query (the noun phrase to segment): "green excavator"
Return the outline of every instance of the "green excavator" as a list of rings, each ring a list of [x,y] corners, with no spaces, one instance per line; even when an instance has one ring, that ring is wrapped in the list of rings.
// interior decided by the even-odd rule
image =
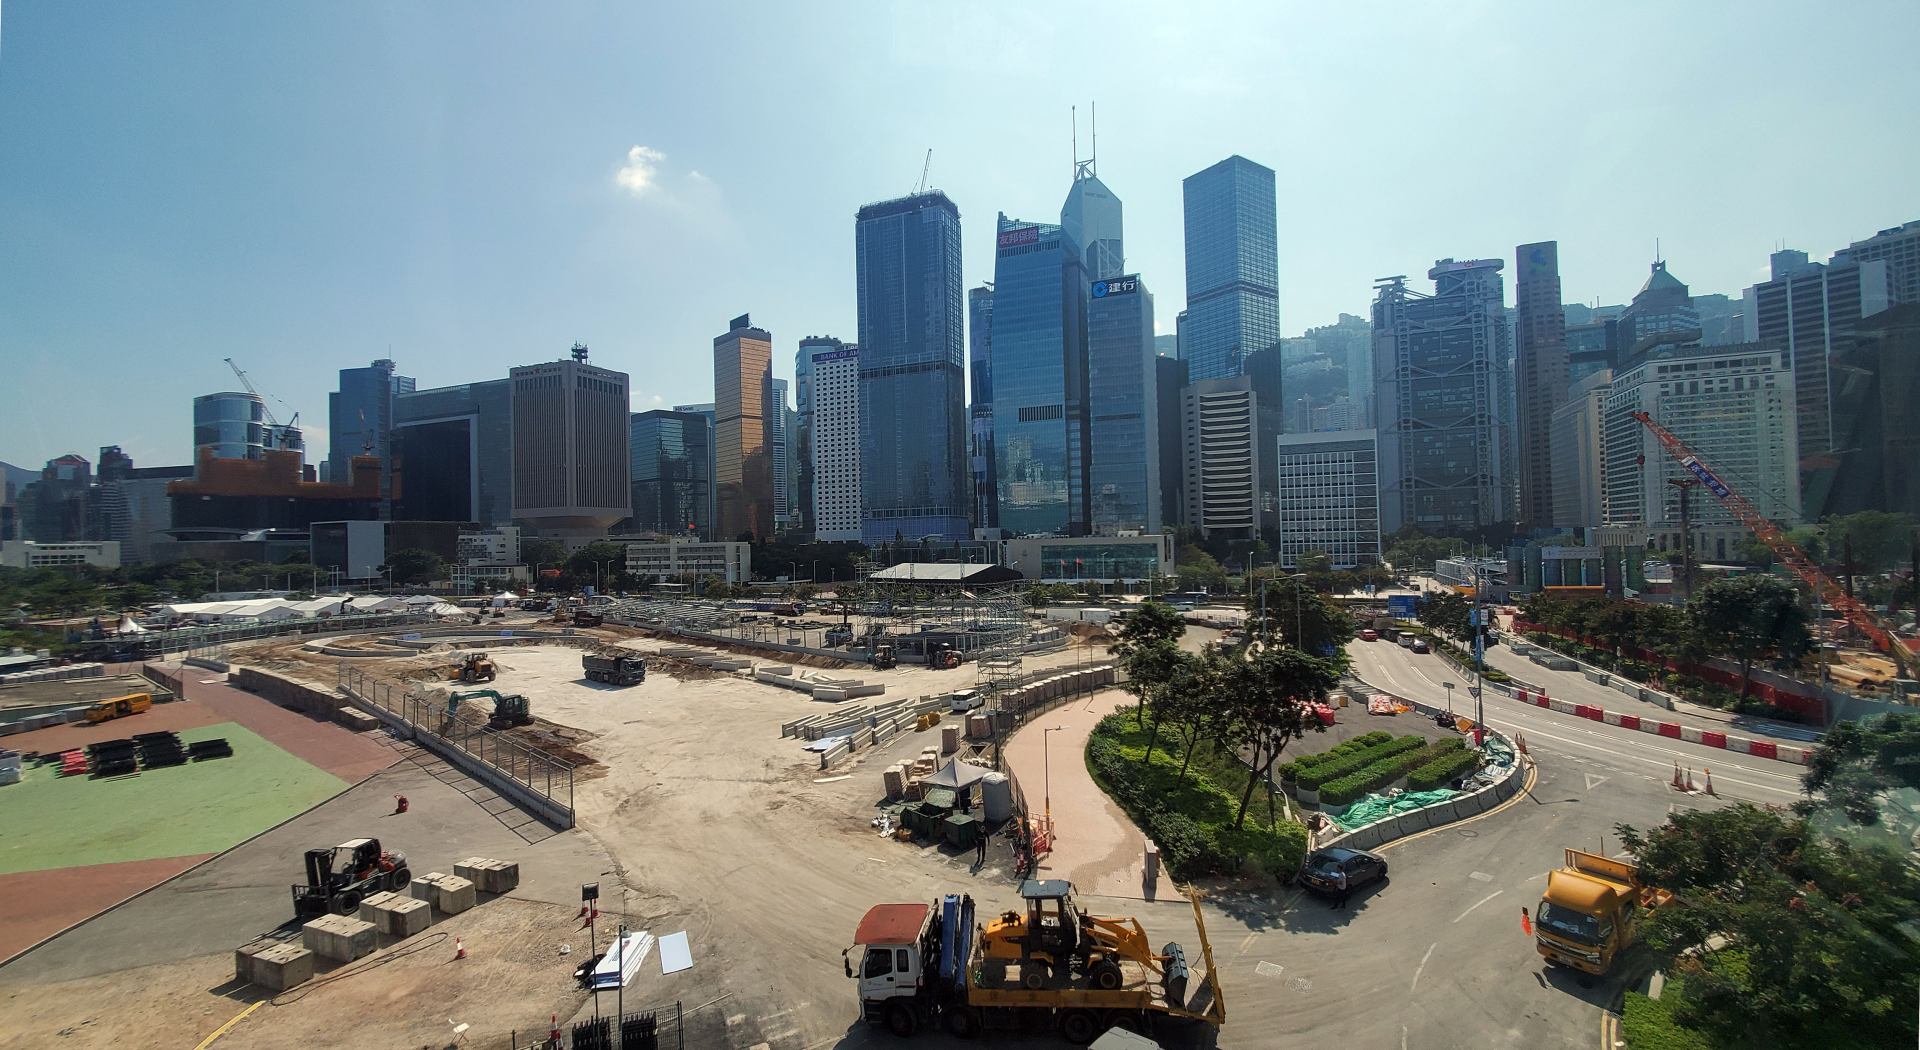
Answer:
[[[493,699],[494,707],[488,722],[489,727],[497,730],[533,724],[528,697],[518,694],[502,694],[494,690],[477,690],[464,692],[451,692],[446,715],[450,720],[456,718],[459,706],[463,701],[487,698]]]

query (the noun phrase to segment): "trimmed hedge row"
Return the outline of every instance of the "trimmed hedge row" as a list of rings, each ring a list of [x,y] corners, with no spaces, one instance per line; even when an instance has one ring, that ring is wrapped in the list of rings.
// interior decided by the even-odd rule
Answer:
[[[1407,777],[1407,791],[1425,791],[1447,786],[1456,778],[1477,768],[1481,760],[1478,751],[1459,749],[1439,756],[1411,771]]]
[[[1276,767],[1276,774],[1281,781],[1294,782],[1299,772],[1327,763],[1336,761],[1347,756],[1395,739],[1389,731],[1375,730],[1362,734],[1323,752],[1306,755]]]
[[[1416,735],[1407,735],[1348,754],[1332,762],[1318,764],[1306,769],[1296,771],[1296,783],[1299,789],[1313,791],[1394,756],[1416,751],[1425,745],[1425,739]]]
[[[1416,769],[1423,768],[1463,749],[1463,741],[1457,737],[1449,737],[1423,746],[1410,753],[1402,753],[1382,758],[1362,768],[1323,785],[1319,790],[1318,798],[1322,805],[1345,805],[1369,793],[1385,787]]]

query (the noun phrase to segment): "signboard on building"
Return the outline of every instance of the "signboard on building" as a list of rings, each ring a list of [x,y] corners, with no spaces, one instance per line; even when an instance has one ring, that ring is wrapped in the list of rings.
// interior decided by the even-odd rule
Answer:
[[[1387,601],[1389,614],[1399,619],[1413,619],[1417,617],[1420,599],[1418,595],[1389,595]]]
[[[1094,281],[1092,287],[1092,297],[1097,299],[1112,296],[1137,293],[1138,287],[1138,281],[1137,276],[1127,276],[1113,279]]]
[[[998,247],[1005,248],[1022,246],[1037,243],[1039,239],[1039,226],[1030,225],[1001,231],[998,235]]]

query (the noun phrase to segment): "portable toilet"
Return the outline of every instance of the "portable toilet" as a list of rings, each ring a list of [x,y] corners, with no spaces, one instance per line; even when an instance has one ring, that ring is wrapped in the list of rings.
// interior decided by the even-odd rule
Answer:
[[[981,779],[982,801],[986,823],[990,825],[996,825],[1010,819],[1012,812],[1012,801],[1011,782],[1004,773],[993,772]]]

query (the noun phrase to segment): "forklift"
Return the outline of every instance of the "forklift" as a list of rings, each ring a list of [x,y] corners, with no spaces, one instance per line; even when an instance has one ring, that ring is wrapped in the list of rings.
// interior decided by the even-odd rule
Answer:
[[[891,644],[874,645],[871,653],[870,662],[873,669],[893,669],[897,663],[894,648]]]
[[[503,695],[494,690],[476,690],[465,692],[454,692],[450,694],[447,716],[450,721],[456,717],[459,704],[465,700],[488,698],[494,700],[494,709],[488,721],[489,728],[500,730],[533,724],[528,697],[518,694]]]
[[[960,652],[953,644],[945,642],[932,642],[927,646],[927,666],[931,669],[951,669],[959,667],[961,662]]]
[[[296,914],[302,920],[326,914],[350,915],[356,912],[362,899],[371,893],[405,890],[412,879],[405,854],[398,851],[383,851],[378,839],[360,838],[329,848],[308,849],[305,854],[307,883],[291,887]]]

